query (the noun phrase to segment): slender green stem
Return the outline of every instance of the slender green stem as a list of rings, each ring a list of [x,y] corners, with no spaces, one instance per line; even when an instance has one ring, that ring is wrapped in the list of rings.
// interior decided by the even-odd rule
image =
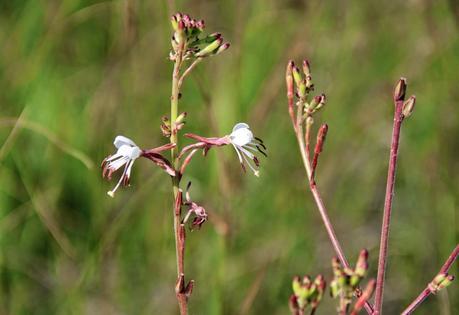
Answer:
[[[177,274],[179,281],[184,278],[184,254],[185,242],[184,235],[180,238],[181,224],[180,204],[177,209],[175,204],[179,190],[180,179],[178,154],[179,150],[176,124],[176,120],[178,116],[178,103],[180,95],[180,72],[182,61],[184,48],[182,45],[178,51],[174,66],[172,78],[171,105],[171,112],[170,116],[171,126],[171,131],[170,142],[177,145],[171,149],[171,159],[173,167],[176,171],[176,175],[172,179],[174,202],[173,210],[174,220],[174,230],[176,253]],[[182,288],[176,288],[176,293],[181,315],[187,315],[188,311],[187,298],[185,294],[181,292]]]
[[[175,123],[178,115],[178,109],[179,89],[178,85],[180,73],[181,58],[181,54],[179,53],[174,66],[172,80],[171,105],[171,112],[170,116],[171,126],[171,131],[170,142],[177,145],[171,149],[171,157],[172,163],[175,169],[179,168],[178,167],[178,141]],[[178,226],[180,223],[180,216],[178,219],[174,208],[174,232],[176,244],[176,253],[178,259],[178,237],[177,239]],[[174,202],[177,196],[179,188],[179,183],[180,179],[176,176],[172,178]],[[177,259],[177,272],[180,276],[179,262]]]

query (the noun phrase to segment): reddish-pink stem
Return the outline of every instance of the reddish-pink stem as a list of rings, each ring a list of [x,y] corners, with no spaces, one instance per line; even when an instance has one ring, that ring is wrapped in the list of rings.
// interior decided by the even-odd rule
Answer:
[[[199,149],[193,149],[184,160],[180,169],[180,175],[181,177],[184,173],[186,168],[189,164],[192,158],[197,151]]]
[[[408,315],[412,313],[423,301],[433,293],[431,290],[429,285],[426,286],[426,287],[418,296],[402,313],[402,315]],[[458,246],[457,244],[455,248],[448,258],[444,264],[441,268],[439,273],[447,273],[459,254],[459,244]]]
[[[388,247],[388,243],[390,222],[394,191],[394,187],[399,144],[400,132],[401,126],[403,119],[402,108],[403,110],[403,100],[397,100],[395,103],[395,108],[393,128],[389,163],[384,207],[382,227],[381,231],[380,248],[378,264],[378,270],[376,286],[374,311],[374,315],[381,315],[383,296],[384,284]]]
[[[459,255],[459,244],[457,244],[455,248],[450,255],[443,265],[440,270],[440,273],[447,273]]]
[[[302,128],[297,126],[297,136],[303,158],[311,192],[317,206],[328,235],[336,254],[342,265],[346,268],[351,268],[344,254],[344,252],[337,237],[332,224],[328,215],[327,210],[323,202],[314,180],[312,176],[311,164],[310,159],[310,132],[311,124],[306,124],[306,130],[304,139],[305,143],[301,134],[302,132]],[[373,308],[367,300],[365,303],[365,308],[368,314],[373,314]]]

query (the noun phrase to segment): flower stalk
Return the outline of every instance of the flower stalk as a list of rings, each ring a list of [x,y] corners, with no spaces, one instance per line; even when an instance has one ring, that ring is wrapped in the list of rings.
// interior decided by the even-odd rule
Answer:
[[[176,202],[173,210],[174,220],[174,231],[176,254],[177,277],[176,294],[181,315],[186,315],[188,312],[187,298],[184,293],[185,279],[184,261],[185,241],[185,234],[184,230],[181,226],[181,194],[179,195],[180,176],[176,176],[172,178],[173,195]],[[172,85],[170,111],[171,131],[169,142],[175,146],[171,149],[171,161],[174,169],[178,169],[178,143],[176,123],[178,112],[179,90],[180,73],[184,44],[182,40],[176,52],[176,55],[172,77]],[[181,27],[183,32],[183,23],[178,23],[179,32]]]
[[[349,265],[330,219],[328,213],[316,184],[314,177],[315,168],[317,165],[319,156],[322,151],[328,129],[328,125],[323,125],[319,131],[318,138],[313,158],[312,160],[310,155],[311,139],[311,128],[314,122],[313,114],[325,106],[325,95],[322,94],[315,97],[310,101],[307,100],[309,93],[314,90],[310,70],[310,65],[306,59],[303,63],[303,77],[298,67],[296,67],[293,61],[289,61],[286,72],[286,81],[288,105],[289,113],[295,133],[303,163],[309,183],[309,187],[320,214],[327,233],[338,259],[345,268],[349,268]],[[365,300],[365,308],[368,314],[373,314],[373,307]],[[297,98],[296,107],[296,116],[294,109],[295,95]]]
[[[401,78],[398,82],[395,88],[393,97],[395,106],[393,126],[391,145],[387,178],[385,199],[381,232],[379,257],[378,262],[378,270],[376,282],[375,300],[374,315],[380,315],[382,311],[383,296],[385,275],[387,264],[388,245],[390,225],[393,201],[396,170],[398,155],[400,135],[401,127],[405,117],[410,115],[414,108],[415,97],[413,96],[409,98],[407,102],[405,102],[405,97],[407,84],[405,78]]]
[[[195,216],[191,227],[201,226],[207,219],[207,215],[204,209],[190,200],[187,188],[186,201],[184,203],[180,184],[183,174],[190,162],[197,149],[192,150],[181,164],[179,151],[178,132],[183,127],[186,113],[179,114],[179,100],[181,96],[180,91],[184,80],[203,59],[220,53],[229,48],[229,43],[224,43],[221,34],[217,33],[201,37],[205,26],[203,20],[196,20],[185,14],[177,13],[170,18],[174,32],[171,43],[172,47],[169,58],[174,64],[172,75],[172,80],[170,106],[170,118],[165,117],[161,126],[162,133],[169,138],[171,149],[171,163],[176,175],[172,177],[172,183],[174,202],[173,212],[177,275],[176,294],[181,315],[188,315],[188,301],[194,285],[194,281],[185,282],[185,262],[186,232],[185,225],[191,215]],[[186,215],[182,220],[182,206],[190,207]],[[188,60],[192,60],[190,65],[182,72],[182,68]]]

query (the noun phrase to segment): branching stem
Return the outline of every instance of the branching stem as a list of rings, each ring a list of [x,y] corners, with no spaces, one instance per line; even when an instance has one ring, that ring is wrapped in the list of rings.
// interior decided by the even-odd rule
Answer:
[[[395,107],[393,128],[389,162],[384,208],[380,242],[380,248],[378,264],[378,269],[375,296],[375,300],[374,315],[378,315],[381,314],[382,308],[384,284],[387,257],[390,222],[393,201],[396,170],[401,126],[403,121],[403,116],[402,112],[403,108],[403,100],[395,101]]]
[[[201,62],[203,58],[196,58],[191,64],[183,73],[180,78],[178,82],[178,88],[180,89],[183,83],[183,81],[188,74]]]
[[[421,303],[433,293],[429,285],[426,286],[426,287],[418,296],[402,313],[402,315],[408,315],[412,313]],[[459,254],[459,243],[452,252],[441,268],[439,273],[447,273],[452,265],[455,261],[457,258]]]
[[[310,157],[310,136],[312,123],[306,122],[306,130],[303,137],[303,123],[301,120],[297,120],[298,124],[295,129],[298,142],[303,162],[309,182],[309,186],[327,232],[336,254],[341,263],[344,267],[349,268],[349,264],[344,254],[343,250],[337,237],[327,211],[315,182],[312,176],[312,171]],[[365,308],[368,314],[373,314],[373,309],[369,302],[365,302]],[[297,114],[301,113],[299,109]]]

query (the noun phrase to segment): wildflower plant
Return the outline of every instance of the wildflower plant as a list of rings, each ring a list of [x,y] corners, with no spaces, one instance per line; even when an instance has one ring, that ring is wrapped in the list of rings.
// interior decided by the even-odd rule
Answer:
[[[185,127],[186,112],[179,112],[179,101],[182,97],[181,88],[185,79],[199,63],[206,59],[220,54],[229,48],[230,44],[224,40],[220,33],[204,34],[205,24],[203,20],[196,20],[185,14],[177,13],[170,18],[173,32],[171,39],[172,48],[169,54],[169,59],[173,62],[172,85],[170,103],[170,117],[163,116],[160,128],[163,135],[169,139],[169,143],[155,148],[146,150],[142,149],[132,140],[123,136],[117,136],[114,142],[117,152],[102,161],[103,176],[110,180],[115,172],[123,167],[123,171],[116,186],[107,193],[112,197],[121,185],[128,186],[130,182],[130,174],[134,163],[138,158],[143,157],[148,159],[161,168],[171,177],[174,201],[172,209],[174,221],[174,228],[176,255],[177,275],[175,291],[181,315],[188,314],[188,300],[191,295],[194,285],[194,280],[187,280],[185,276],[185,264],[184,257],[186,242],[186,225],[192,230],[201,228],[208,218],[206,210],[198,203],[191,199],[190,191],[191,181],[187,185],[184,193],[181,185],[183,176],[196,152],[202,149],[205,156],[212,147],[232,145],[236,151],[236,155],[243,170],[249,169],[258,177],[260,163],[257,154],[266,155],[266,148],[261,139],[255,137],[248,124],[244,123],[236,123],[231,133],[222,137],[204,137],[189,133],[183,136],[194,141],[180,149],[179,141],[180,131]],[[170,149],[170,159],[166,158],[163,153]]]
[[[301,68],[297,67],[293,61],[289,61],[286,68],[286,82],[288,111],[299,147],[310,189],[328,235],[337,257],[333,259],[334,280],[330,284],[332,296],[340,298],[339,314],[347,314],[353,297],[358,297],[351,314],[356,314],[364,307],[367,313],[371,315],[382,315],[383,291],[384,287],[390,223],[400,136],[402,123],[413,113],[417,99],[414,95],[406,99],[407,80],[402,77],[397,83],[393,93],[394,109],[394,117],[383,217],[381,230],[380,247],[377,276],[376,280],[371,280],[363,291],[359,288],[359,284],[367,269],[367,253],[362,250],[355,269],[351,269],[337,236],[318,188],[315,173],[317,168],[319,157],[323,150],[325,141],[329,128],[327,124],[322,124],[318,129],[316,142],[313,150],[311,150],[312,127],[315,121],[314,116],[319,110],[323,109],[326,103],[326,97],[324,93],[314,96],[310,96],[314,89],[309,61],[303,60]],[[403,311],[403,315],[410,314],[429,296],[450,285],[454,277],[448,274],[449,269],[459,255],[459,245],[457,245],[437,275],[411,304]],[[374,292],[375,296],[374,305],[368,300]]]

